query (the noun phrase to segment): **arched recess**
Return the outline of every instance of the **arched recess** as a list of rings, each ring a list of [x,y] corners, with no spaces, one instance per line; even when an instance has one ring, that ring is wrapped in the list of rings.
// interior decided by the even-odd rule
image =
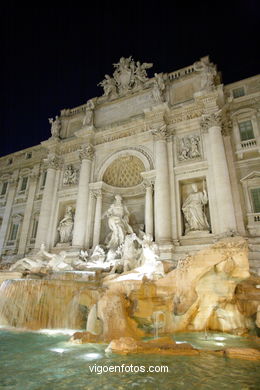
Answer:
[[[149,152],[141,148],[135,147],[127,147],[129,148],[120,149],[120,150],[113,153],[109,156],[101,163],[99,168],[97,172],[96,181],[103,181],[103,177],[106,171],[113,162],[119,158],[130,157],[132,156],[135,157],[141,161],[144,167],[144,171],[149,171],[154,169],[154,166],[152,158]]]

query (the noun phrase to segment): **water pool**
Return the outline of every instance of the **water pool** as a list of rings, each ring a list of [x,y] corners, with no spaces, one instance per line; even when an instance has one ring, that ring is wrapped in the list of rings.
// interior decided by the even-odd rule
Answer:
[[[230,389],[243,390],[260,389],[260,363],[237,359],[230,359],[207,354],[197,357],[145,355],[136,355],[124,356],[105,353],[106,345],[94,344],[76,345],[68,342],[68,335],[58,333],[50,334],[0,329],[0,389],[11,390],[65,390],[96,389],[115,390],[135,389],[140,390],[164,389],[168,390],[191,389]],[[207,334],[206,340],[204,334],[180,334],[173,336],[178,343],[185,340],[202,349],[222,349],[227,346],[256,347],[255,342],[249,339],[222,334]],[[152,373],[146,372],[126,373],[112,372],[97,374],[101,369],[96,367],[122,366],[143,367],[148,370],[150,365],[154,367],[168,366],[168,372]]]

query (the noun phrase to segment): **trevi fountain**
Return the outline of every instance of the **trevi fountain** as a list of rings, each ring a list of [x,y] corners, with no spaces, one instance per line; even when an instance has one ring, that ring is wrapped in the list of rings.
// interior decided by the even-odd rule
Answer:
[[[0,357],[1,363],[0,388],[8,390],[153,389],[230,389],[260,389],[260,276],[260,184],[259,161],[259,75],[224,87],[215,65],[206,57],[185,68],[166,74],[160,73],[149,79],[147,72],[153,65],[122,57],[114,66],[113,76],[106,75],[101,84],[103,94],[76,108],[62,110],[59,116],[49,119],[51,136],[40,145],[0,158]]]
[[[190,388],[214,388],[218,382],[220,388],[249,388],[260,376],[256,369],[260,359],[260,344],[257,336],[260,323],[260,278],[249,273],[247,241],[239,236],[221,237],[214,244],[195,254],[179,260],[175,269],[170,261],[160,261],[158,246],[149,233],[135,232],[129,223],[129,212],[120,195],[115,195],[115,199],[102,218],[106,218],[110,231],[106,239],[106,245],[98,245],[90,252],[82,250],[76,254],[61,250],[58,254],[48,253],[43,242],[38,253],[17,261],[7,270],[1,272],[0,302],[1,344],[4,361],[8,355],[14,359],[6,368],[3,388],[14,389],[18,388],[37,389],[55,388],[56,382],[61,389],[78,388],[94,389],[102,385],[106,389],[126,389],[130,388],[155,389],[160,387],[169,389]],[[183,207],[187,229],[208,229],[202,205],[206,202],[206,192],[198,193],[195,185],[194,192],[184,202]],[[58,227],[61,242],[67,242],[73,227],[73,211],[68,207]],[[159,370],[156,374],[146,374],[151,366]],[[118,367],[118,372],[105,372],[111,367]],[[8,342],[14,343],[12,350],[8,349]],[[11,370],[15,367],[17,374],[11,376]],[[236,378],[234,386],[229,382]],[[164,366],[168,371],[159,371]],[[248,383],[248,387],[243,387],[243,383]]]

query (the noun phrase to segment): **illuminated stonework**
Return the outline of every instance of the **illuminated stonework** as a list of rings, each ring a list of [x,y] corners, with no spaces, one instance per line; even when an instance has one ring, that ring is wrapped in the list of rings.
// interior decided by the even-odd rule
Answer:
[[[106,170],[103,177],[103,181],[108,184],[115,187],[132,187],[137,185],[141,183],[143,179],[140,173],[146,170],[141,160],[134,156],[124,156],[116,159]]]
[[[105,251],[108,247],[110,230],[109,219],[104,217],[118,194],[122,199],[122,203],[128,211],[127,218],[132,230],[141,237],[144,232],[152,236],[159,248],[161,260],[171,260],[175,265],[191,251],[196,252],[223,236],[238,234],[248,238],[251,270],[260,273],[260,76],[255,76],[227,85],[223,85],[217,68],[207,56],[184,68],[168,73],[153,73],[151,65],[140,58],[122,58],[116,63],[113,74],[104,76],[100,84],[104,90],[102,94],[75,108],[63,110],[50,121],[50,138],[33,147],[0,158],[0,254],[3,260],[20,259],[38,251],[43,243],[51,254],[63,249],[69,253],[82,250],[92,254],[99,244]],[[69,234],[64,238],[60,224],[66,215],[67,210],[71,210],[71,217],[64,222]]]

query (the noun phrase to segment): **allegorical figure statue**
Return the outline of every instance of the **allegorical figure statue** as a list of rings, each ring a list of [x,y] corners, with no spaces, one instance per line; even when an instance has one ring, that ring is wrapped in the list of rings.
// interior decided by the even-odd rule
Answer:
[[[85,112],[85,116],[83,120],[83,125],[92,126],[93,126],[94,122],[94,113],[95,105],[93,101],[93,99],[89,99],[87,103]]]
[[[59,231],[60,237],[60,243],[70,243],[71,241],[72,232],[73,228],[74,221],[73,216],[73,210],[71,206],[68,206],[66,209],[65,215],[64,216],[61,220],[60,222],[57,230]]]
[[[214,85],[214,77],[215,77],[217,73],[215,68],[213,64],[209,62],[209,61],[208,57],[204,57],[199,61],[194,63],[194,67],[195,71],[197,71],[201,73],[201,90],[211,90]]]
[[[202,192],[198,190],[197,184],[193,183],[192,186],[192,191],[187,197],[184,202],[182,206],[182,210],[184,215],[185,221],[185,232],[186,234],[192,231],[209,231],[209,226],[204,210],[204,205],[206,205],[208,201],[208,198],[206,190]]]
[[[61,125],[61,121],[57,115],[54,121],[53,118],[49,118],[49,122],[51,125],[51,131],[52,137],[58,139],[60,135]]]
[[[132,234],[133,230],[129,223],[129,212],[126,206],[122,202],[122,197],[119,195],[115,195],[115,200],[113,204],[109,208],[103,216],[108,218],[108,225],[111,231],[111,237],[107,245],[108,249],[116,250],[124,241],[126,234]]]

